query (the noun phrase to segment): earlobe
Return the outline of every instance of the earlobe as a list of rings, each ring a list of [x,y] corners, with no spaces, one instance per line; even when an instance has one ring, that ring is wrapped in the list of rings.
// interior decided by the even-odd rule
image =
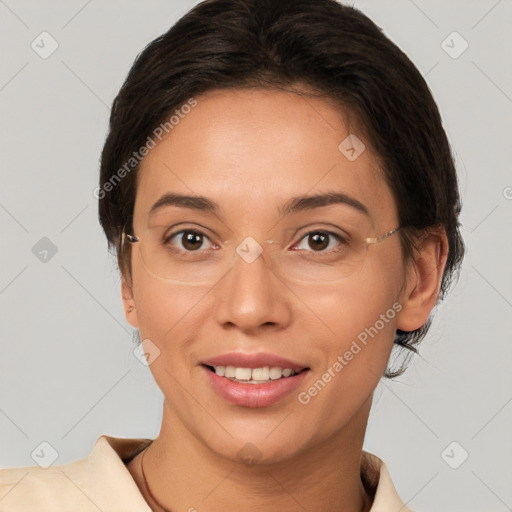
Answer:
[[[135,328],[139,327],[138,323],[137,312],[135,305],[132,287],[127,283],[124,277],[122,277],[121,288],[122,299],[125,312],[125,317],[128,322]]]
[[[438,298],[448,254],[448,243],[445,229],[439,229],[428,233],[423,236],[413,251],[413,259],[408,263],[406,281],[402,297],[402,309],[397,317],[397,328],[406,331],[413,331],[418,329],[426,323],[431,312],[436,303]]]

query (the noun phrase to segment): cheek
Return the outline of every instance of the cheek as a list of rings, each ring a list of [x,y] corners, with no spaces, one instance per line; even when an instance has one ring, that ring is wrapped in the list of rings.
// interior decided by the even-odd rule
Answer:
[[[322,362],[329,367],[341,357],[346,381],[344,385],[359,386],[361,379],[365,379],[370,375],[375,374],[380,376],[385,369],[392,348],[396,330],[396,317],[402,306],[399,302],[399,291],[403,277],[399,263],[381,267],[381,271],[362,273],[349,279],[338,287],[311,292],[309,298],[311,306],[328,328],[329,335],[324,338],[323,347],[316,347],[328,357]]]
[[[134,292],[141,339],[150,339],[158,346],[161,351],[170,352],[178,351],[186,338],[194,335],[194,329],[198,329],[199,322],[197,316],[205,291],[195,287],[172,284],[154,277],[143,270],[139,271],[134,269]]]
[[[330,285],[325,287],[311,288],[306,297],[313,304],[315,309],[328,325],[332,323],[337,329],[353,327],[365,328],[371,321],[372,325],[380,314],[385,312],[393,303],[399,299],[401,286],[404,279],[404,273],[400,266],[400,260],[388,258],[387,261],[377,262],[358,273],[347,278],[334,285]]]
[[[400,306],[396,301],[396,291],[390,286],[369,286],[361,282],[361,278],[353,283],[346,283],[346,287],[310,296],[313,304],[318,305],[322,320],[329,328],[330,334],[322,339],[316,338],[320,344],[316,348],[322,356],[315,375],[299,397],[299,402],[305,406],[304,412],[317,418],[327,431],[334,431],[349,420],[373,392],[385,370],[393,344],[395,332],[395,319]]]
[[[187,401],[187,395],[183,393],[183,387],[190,380],[191,346],[201,335],[201,327],[204,323],[204,319],[199,318],[199,311],[204,302],[205,291],[198,288],[167,283],[142,272],[134,280],[134,290],[137,306],[140,336],[142,340],[150,340],[158,349],[158,356],[154,358],[150,365],[150,370],[156,382],[163,394],[176,408],[185,410],[195,406]],[[156,351],[150,343],[149,350]]]

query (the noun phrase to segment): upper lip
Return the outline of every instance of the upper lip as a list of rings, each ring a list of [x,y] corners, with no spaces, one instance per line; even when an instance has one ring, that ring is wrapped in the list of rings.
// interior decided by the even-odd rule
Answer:
[[[203,361],[202,364],[209,366],[232,366],[240,368],[248,368],[277,367],[284,369],[290,369],[298,371],[308,368],[307,365],[292,361],[277,355],[268,353],[261,353],[251,354],[236,352],[238,353],[228,353],[216,356]]]

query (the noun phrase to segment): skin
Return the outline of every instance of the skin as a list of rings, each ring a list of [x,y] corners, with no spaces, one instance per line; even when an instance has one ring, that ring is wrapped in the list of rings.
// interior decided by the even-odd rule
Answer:
[[[412,260],[404,263],[398,234],[370,248],[362,270],[344,279],[342,285],[282,283],[259,258],[250,265],[240,259],[229,273],[212,287],[171,284],[150,274],[140,260],[137,244],[132,245],[132,276],[123,276],[122,293],[128,323],[140,330],[141,339],[150,339],[161,351],[149,368],[165,397],[161,430],[144,457],[144,468],[152,494],[169,510],[225,511],[245,509],[250,498],[251,510],[368,512],[373,499],[360,480],[361,451],[374,390],[386,368],[396,329],[413,330],[424,324],[437,299],[448,248],[443,230],[425,236]],[[142,232],[151,206],[166,191],[205,196],[219,203],[223,217],[176,207],[172,212],[192,227],[206,226],[222,238],[267,240],[269,228],[275,237],[282,227],[309,225],[318,229],[336,215],[355,212],[349,207],[336,205],[291,215],[278,223],[278,209],[289,197],[333,190],[348,194],[366,205],[378,235],[398,226],[397,207],[368,142],[363,153],[352,163],[337,148],[350,132],[364,140],[364,134],[352,126],[349,130],[342,110],[323,99],[267,89],[229,91],[213,91],[196,98],[199,104],[141,162],[134,214],[134,234]],[[211,389],[199,365],[202,360],[229,352],[268,352],[305,363],[311,370],[299,391],[307,390],[347,349],[360,332],[373,324],[396,302],[403,308],[306,406],[300,403],[295,392],[269,407],[255,409],[231,405]],[[239,460],[238,452],[248,441],[255,445],[262,456],[256,465],[248,467]],[[160,510],[147,493],[141,477],[139,454],[127,466],[152,509]]]

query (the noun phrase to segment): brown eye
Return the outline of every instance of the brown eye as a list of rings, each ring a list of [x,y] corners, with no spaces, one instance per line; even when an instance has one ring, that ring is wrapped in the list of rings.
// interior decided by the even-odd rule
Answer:
[[[311,248],[315,250],[322,250],[326,248],[329,244],[329,236],[319,232],[320,233],[313,233],[308,235],[308,243]]]
[[[303,250],[311,252],[331,252],[325,250],[326,248],[335,249],[335,245],[342,246],[344,241],[340,235],[327,231],[316,231],[306,234],[301,240],[295,247],[299,250]],[[330,242],[333,238],[338,244]]]
[[[181,246],[178,244],[177,248],[184,251],[191,252],[196,251],[201,248],[205,240],[209,240],[207,236],[200,232],[191,230],[183,230],[173,234],[166,238],[165,244],[177,245],[171,241],[175,239],[180,242]]]

